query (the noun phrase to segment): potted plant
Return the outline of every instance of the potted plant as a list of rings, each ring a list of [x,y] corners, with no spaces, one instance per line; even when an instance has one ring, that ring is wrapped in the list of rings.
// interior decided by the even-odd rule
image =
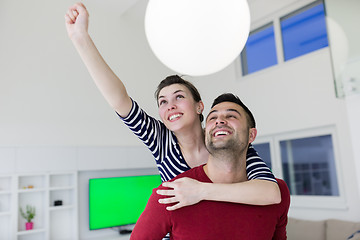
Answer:
[[[20,208],[20,213],[23,218],[27,221],[25,225],[26,226],[26,230],[30,230],[33,229],[33,222],[30,221],[35,217],[35,207],[29,206],[31,205],[26,205],[26,212],[23,211],[21,207]]]

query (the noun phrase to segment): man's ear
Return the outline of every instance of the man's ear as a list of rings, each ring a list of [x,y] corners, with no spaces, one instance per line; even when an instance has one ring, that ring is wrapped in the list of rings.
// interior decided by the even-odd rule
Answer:
[[[250,128],[249,131],[249,143],[252,143],[255,139],[257,135],[257,129],[255,128]]]

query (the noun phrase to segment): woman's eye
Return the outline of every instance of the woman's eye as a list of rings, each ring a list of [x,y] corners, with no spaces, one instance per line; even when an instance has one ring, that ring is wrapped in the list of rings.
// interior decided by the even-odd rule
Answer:
[[[183,98],[185,97],[181,95],[177,95],[176,98],[178,98],[176,99]]]
[[[159,106],[166,103],[166,101],[165,100],[161,100],[159,103]]]

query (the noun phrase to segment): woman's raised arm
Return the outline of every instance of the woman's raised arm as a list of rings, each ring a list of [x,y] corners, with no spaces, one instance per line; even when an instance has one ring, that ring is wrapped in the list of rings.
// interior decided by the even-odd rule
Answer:
[[[127,116],[131,109],[132,103],[124,85],[107,64],[99,52],[88,33],[89,14],[85,6],[81,3],[77,3],[69,8],[65,16],[65,22],[68,35],[72,41],[80,56],[88,70],[96,85],[106,100],[110,105],[119,115],[124,117]]]

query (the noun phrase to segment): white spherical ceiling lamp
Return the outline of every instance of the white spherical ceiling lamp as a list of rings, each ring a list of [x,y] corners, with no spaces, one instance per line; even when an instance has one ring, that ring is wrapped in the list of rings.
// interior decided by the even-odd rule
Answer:
[[[145,17],[145,32],[150,46],[157,58],[165,65],[169,68],[177,72],[185,75],[196,76],[208,75],[220,71],[232,63],[242,50],[247,40],[250,28],[250,17],[249,8],[246,0],[149,0]]]

